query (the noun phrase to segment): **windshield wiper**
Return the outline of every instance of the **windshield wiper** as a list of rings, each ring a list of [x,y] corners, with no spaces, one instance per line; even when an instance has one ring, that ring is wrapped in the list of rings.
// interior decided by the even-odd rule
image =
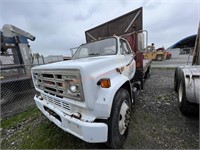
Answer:
[[[99,53],[91,53],[87,55],[91,56],[97,56],[101,54]]]

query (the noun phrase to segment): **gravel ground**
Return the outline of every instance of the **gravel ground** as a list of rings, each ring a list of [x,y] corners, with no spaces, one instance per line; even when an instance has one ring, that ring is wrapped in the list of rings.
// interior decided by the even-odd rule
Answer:
[[[153,68],[151,78],[147,80],[146,79],[144,91],[140,92],[132,113],[129,133],[125,144],[123,148],[130,149],[128,148],[135,149],[199,149],[199,116],[185,116],[181,114],[178,108],[176,94],[173,89],[173,79],[174,69],[157,69]],[[36,119],[30,118],[26,120],[22,120],[17,126],[6,129],[2,129],[1,134],[2,148],[11,149],[15,148],[19,149],[20,142],[23,142],[21,136],[26,139],[25,142],[31,141],[23,148],[29,149],[30,148],[35,148],[39,149],[43,148],[48,149],[58,148],[65,149],[69,148],[72,149],[85,148],[89,149],[108,148],[103,144],[92,144],[86,143],[79,139],[63,131],[57,127],[47,119],[41,113],[36,115]],[[43,146],[36,146],[34,142],[37,138],[42,138],[44,142]],[[43,126],[43,128],[40,127],[40,133],[36,134],[35,132],[38,126]],[[47,138],[46,136],[47,132],[49,132]],[[52,145],[52,141],[54,141],[54,145]],[[47,127],[50,130],[46,131]],[[55,144],[56,141],[60,144]]]
[[[199,116],[185,116],[179,111],[178,107],[177,96],[173,89],[173,81],[174,69],[153,69],[152,74],[150,79],[146,80],[144,91],[140,93],[133,112],[132,117],[130,131],[124,148],[145,149],[199,149]]]

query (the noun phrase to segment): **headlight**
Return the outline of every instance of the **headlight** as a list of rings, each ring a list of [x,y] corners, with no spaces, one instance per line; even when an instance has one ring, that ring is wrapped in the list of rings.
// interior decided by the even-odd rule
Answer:
[[[79,98],[80,98],[80,93],[81,95],[80,90],[80,85],[79,80],[74,79],[69,81],[68,82],[68,94],[74,97]]]
[[[76,85],[74,81],[71,81],[69,84],[69,88],[70,92],[75,93],[78,91],[78,85]]]
[[[71,85],[73,86],[69,86],[71,87],[69,88],[71,92],[76,93],[77,91],[77,86],[75,85]]]

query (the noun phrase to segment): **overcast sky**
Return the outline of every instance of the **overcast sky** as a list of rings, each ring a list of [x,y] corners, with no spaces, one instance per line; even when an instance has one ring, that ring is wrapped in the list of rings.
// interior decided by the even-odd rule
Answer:
[[[0,0],[0,29],[5,24],[12,24],[36,36],[36,40],[34,42],[30,42],[31,48],[34,53],[37,52],[46,56],[49,55],[59,55],[70,56],[70,48],[79,46],[80,44],[85,43],[85,36],[84,31],[124,14],[137,8],[143,7],[143,28],[149,31],[149,43],[155,43],[156,48],[163,46],[166,48],[172,45],[176,42],[186,37],[197,33],[198,24],[200,19],[200,0]]]

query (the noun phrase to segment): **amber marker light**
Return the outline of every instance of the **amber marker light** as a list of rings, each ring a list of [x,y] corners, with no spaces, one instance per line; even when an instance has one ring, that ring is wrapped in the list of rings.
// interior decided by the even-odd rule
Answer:
[[[99,85],[103,88],[109,88],[111,85],[110,79],[108,78],[104,78],[106,79],[100,79],[97,83],[97,85]]]

